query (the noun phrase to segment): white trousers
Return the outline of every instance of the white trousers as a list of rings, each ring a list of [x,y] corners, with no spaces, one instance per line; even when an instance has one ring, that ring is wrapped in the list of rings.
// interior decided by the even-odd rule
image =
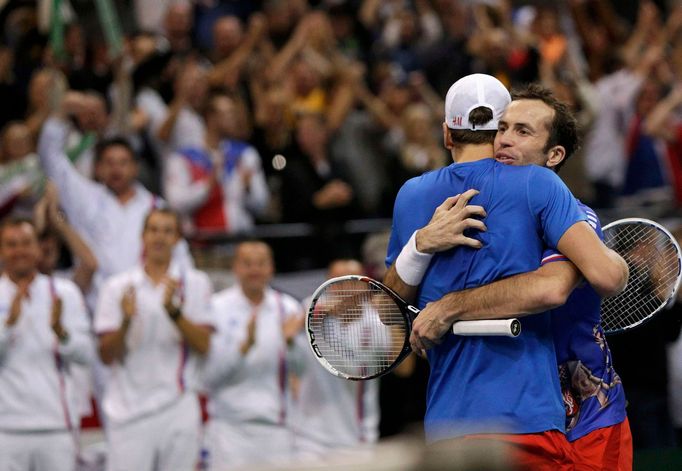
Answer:
[[[201,419],[198,399],[194,393],[186,393],[181,399],[170,406],[154,414],[120,425],[111,423],[108,430],[109,452],[107,471],[193,471],[199,456]]]
[[[67,431],[41,432],[24,432],[16,433],[2,431],[0,435],[0,471],[74,471],[76,467],[77,451],[73,435]]]
[[[211,471],[221,471],[249,465],[281,465],[291,460],[293,454],[291,433],[286,427],[269,424],[260,424],[246,423],[232,424],[220,419],[213,418],[207,423],[205,433],[205,446],[208,451],[208,460]]]

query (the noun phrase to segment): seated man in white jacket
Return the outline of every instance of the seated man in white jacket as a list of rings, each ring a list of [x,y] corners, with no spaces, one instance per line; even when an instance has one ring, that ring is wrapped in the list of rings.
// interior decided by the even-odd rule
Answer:
[[[292,399],[291,427],[294,434],[295,450],[299,459],[318,459],[331,453],[343,450],[355,449],[375,443],[378,439],[380,414],[378,392],[378,380],[364,381],[349,381],[334,376],[318,363],[311,351],[307,335],[300,333],[296,338],[295,345],[296,373],[299,378],[297,394]],[[364,275],[363,265],[359,261],[350,259],[338,259],[329,264],[328,279],[346,275]],[[371,322],[367,315],[357,322]],[[376,323],[380,321],[376,314]]]
[[[44,276],[37,271],[40,249],[35,229],[30,220],[8,219],[0,227],[0,259],[5,269],[0,279],[0,470],[70,471],[75,469],[77,460],[76,438],[79,415],[75,403],[76,393],[70,367],[75,363],[87,364],[94,357],[94,346],[89,331],[89,323],[80,291],[71,281]]]
[[[206,445],[211,470],[232,469],[237,466],[268,463],[281,464],[291,457],[292,450],[291,435],[287,427],[289,383],[288,368],[288,345],[302,326],[302,308],[295,299],[268,286],[275,270],[270,246],[258,241],[246,241],[237,247],[233,269],[238,282],[234,286],[214,295],[213,310],[216,320],[217,332],[212,339],[209,357],[205,367],[205,381],[209,396],[208,408],[210,419],[206,427]]]

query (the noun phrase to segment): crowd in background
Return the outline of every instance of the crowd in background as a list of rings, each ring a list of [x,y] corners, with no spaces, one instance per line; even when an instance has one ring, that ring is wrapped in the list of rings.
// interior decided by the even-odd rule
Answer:
[[[562,176],[575,195],[598,210],[651,211],[656,217],[677,218],[682,204],[682,8],[673,2],[586,0],[547,2],[452,0],[232,0],[228,1],[124,0],[114,2],[120,27],[87,0],[61,1],[56,11],[48,1],[0,0],[0,215],[36,215],[49,234],[64,241],[75,262],[74,276],[92,281],[93,291],[84,290],[93,309],[98,288],[106,278],[127,269],[139,259],[143,216],[162,198],[179,213],[194,254],[210,248],[212,239],[246,236],[272,223],[309,223],[315,236],[285,254],[274,243],[276,260],[286,259],[287,270],[320,268],[336,256],[359,256],[358,245],[343,234],[344,222],[365,218],[390,218],[396,192],[406,179],[450,163],[442,142],[443,99],[449,86],[462,76],[479,71],[493,75],[510,87],[540,81],[571,106],[582,127],[583,147],[562,169]],[[640,348],[656,350],[656,378],[630,376],[644,387],[632,387],[614,342],[614,358],[629,394],[656,396],[656,408],[670,433],[649,443],[635,439],[635,446],[671,446],[675,443],[665,397],[668,385],[663,342],[657,333]],[[424,392],[398,375],[385,380],[392,390],[401,387],[416,397]],[[64,225],[64,215],[92,252],[83,249]],[[676,339],[680,322],[663,328],[670,340]],[[674,426],[682,428],[682,407],[677,407]],[[190,253],[185,245],[173,256],[189,259]],[[385,424],[386,433],[399,430],[399,425]]]
[[[120,134],[130,140],[142,164],[141,181],[148,189],[165,197],[184,217],[193,234],[246,233],[256,224],[278,222],[336,222],[363,217],[390,216],[394,193],[406,178],[448,163],[440,141],[443,94],[458,77],[477,71],[493,74],[511,87],[538,80],[549,86],[578,113],[585,137],[583,151],[566,169],[569,185],[578,196],[598,207],[651,202],[676,206],[682,195],[682,170],[678,167],[676,107],[682,96],[676,84],[680,71],[682,9],[642,1],[630,19],[619,15],[609,1],[573,1],[533,6],[532,2],[420,1],[343,1],[117,2],[125,29],[120,43],[107,39],[90,2],[73,1],[59,41],[40,23],[50,22],[49,14],[28,1],[8,1],[2,11],[3,35],[0,59],[2,163],[29,163],[41,125],[69,90],[81,93],[72,112],[73,126],[67,144],[68,155],[81,174],[94,179],[92,150],[97,139]],[[4,196],[1,211],[32,203],[29,194]],[[215,153],[224,154],[218,166]]]

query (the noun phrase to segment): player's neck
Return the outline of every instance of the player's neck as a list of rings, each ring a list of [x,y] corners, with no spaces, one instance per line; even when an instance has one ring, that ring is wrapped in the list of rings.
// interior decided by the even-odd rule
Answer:
[[[26,286],[31,284],[38,273],[37,269],[27,273],[19,273],[5,272],[10,280],[17,286]]]
[[[132,199],[135,197],[136,193],[135,185],[132,184],[127,187],[116,194],[116,198],[121,205],[125,205]]]
[[[242,285],[242,290],[245,296],[251,304],[255,306],[260,305],[264,298],[265,292],[261,289],[250,289]]]
[[[170,259],[166,260],[157,260],[150,259],[145,260],[144,269],[146,273],[152,281],[156,284],[158,283],[165,277],[170,265]]]
[[[492,144],[468,144],[455,147],[452,151],[452,158],[455,163],[459,163],[472,162],[488,158],[492,158],[493,154],[493,148]]]

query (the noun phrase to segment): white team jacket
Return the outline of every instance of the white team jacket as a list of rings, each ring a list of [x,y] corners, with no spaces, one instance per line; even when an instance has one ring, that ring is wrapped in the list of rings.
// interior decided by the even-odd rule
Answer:
[[[282,332],[282,321],[292,315],[302,313],[302,307],[293,297],[270,288],[266,289],[265,297],[257,309],[252,306],[239,285],[235,285],[213,296],[213,311],[216,317],[217,333],[213,336],[209,356],[205,365],[204,378],[209,397],[209,413],[212,420],[224,420],[234,424],[242,422],[254,422],[262,424],[285,425],[287,420],[288,382],[288,354]],[[246,337],[249,319],[256,313],[256,342],[243,358],[238,348]]]
[[[146,415],[155,413],[179,400],[186,391],[195,391],[197,386],[200,358],[186,346],[179,331],[163,307],[165,284],[154,285],[140,265],[139,266],[110,278],[102,287],[95,315],[95,332],[101,334],[119,329],[122,321],[121,298],[129,285],[135,287],[137,308],[126,336],[126,354],[123,360],[113,363],[110,368],[110,376],[105,388],[102,405],[106,417],[114,424],[123,424]],[[214,325],[210,305],[211,285],[207,275],[197,270],[182,268],[173,264],[169,270],[169,275],[180,282],[179,292],[183,315],[193,322],[210,326]]]
[[[67,430],[78,427],[79,412],[75,406],[76,393],[70,371],[73,362],[88,364],[94,357],[94,343],[89,330],[89,322],[82,297],[77,287],[69,280],[53,278],[38,274],[29,288],[29,297],[22,302],[21,314],[16,324],[8,328],[5,324],[17,287],[5,274],[0,279],[0,431],[40,431]],[[62,299],[62,322],[70,337],[65,344],[59,343],[50,326],[52,305],[56,296]]]

